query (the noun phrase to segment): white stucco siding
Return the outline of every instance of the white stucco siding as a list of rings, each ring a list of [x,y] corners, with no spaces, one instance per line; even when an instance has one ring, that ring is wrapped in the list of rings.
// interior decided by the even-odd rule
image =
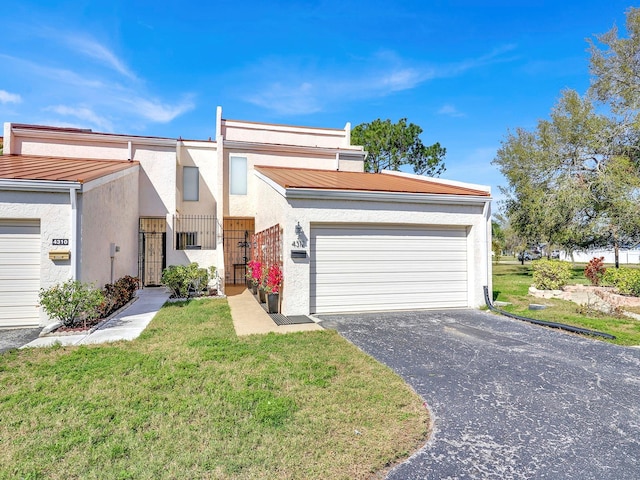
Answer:
[[[254,142],[270,144],[293,145],[332,148],[348,148],[350,144],[350,130],[344,129],[333,129],[259,123],[230,120],[224,120],[222,126],[224,138],[228,140]]]
[[[251,151],[240,151],[226,150],[224,158],[224,187],[225,196],[228,200],[225,211],[225,216],[251,216],[256,202],[260,202],[261,198],[257,194],[257,184],[261,181],[255,177],[254,166],[268,166],[330,170],[335,170],[337,165],[335,156],[320,155],[296,155],[277,153],[258,153]],[[247,195],[229,195],[229,158],[234,156],[247,158]],[[344,160],[340,160],[340,167],[342,171],[352,171],[359,172],[363,171],[363,162]]]
[[[128,160],[128,149],[126,143],[111,143],[95,141],[81,142],[71,142],[65,139],[51,138],[14,136],[12,146],[12,153],[18,153],[24,155],[35,155],[65,157],[104,160]]]
[[[13,219],[32,220],[40,222],[40,288],[48,288],[58,283],[68,280],[71,276],[71,262],[66,260],[54,261],[49,259],[49,251],[54,250],[71,250],[71,246],[60,247],[52,245],[52,239],[70,239],[71,217],[70,196],[68,192],[53,193],[40,192],[0,191],[0,219]],[[49,322],[46,314],[41,307],[39,311],[40,325],[45,325]]]
[[[159,147],[155,149],[139,147],[135,149],[134,160],[141,162],[141,171],[139,177],[139,216],[160,217],[176,212],[176,154],[175,147],[171,149]]]
[[[283,271],[285,282],[282,310],[285,315],[308,314],[310,310],[310,260],[309,239],[314,225],[344,225],[348,224],[394,226],[453,226],[464,227],[467,233],[468,289],[468,307],[479,307],[484,304],[483,285],[491,287],[488,254],[490,241],[487,218],[489,211],[484,211],[482,205],[471,204],[463,205],[406,203],[377,201],[327,200],[310,199],[289,201],[265,183],[265,187],[256,189],[261,198],[260,206],[256,210],[256,231],[276,222],[284,226],[283,247]],[[290,252],[295,238],[294,226],[299,222],[302,227],[306,241],[307,258],[303,260],[291,258]]]
[[[137,276],[138,272],[137,262],[138,248],[138,194],[137,190],[139,169],[135,167],[122,173],[86,184],[80,197],[80,235],[81,261],[78,279],[84,282],[94,283],[96,287],[101,288],[107,283],[111,283],[111,256],[110,243],[120,246],[120,251],[115,253],[113,264],[113,281],[126,275]]]
[[[214,142],[204,142],[184,141],[178,148],[178,159],[179,163],[177,167],[176,196],[177,211],[182,214],[216,215],[217,201],[220,197],[218,190],[217,149]],[[199,201],[183,201],[183,167],[197,167],[199,171]]]

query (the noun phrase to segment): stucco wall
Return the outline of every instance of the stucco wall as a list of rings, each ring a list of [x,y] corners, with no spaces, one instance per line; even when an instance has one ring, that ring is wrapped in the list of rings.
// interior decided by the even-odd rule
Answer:
[[[52,239],[70,239],[71,217],[70,196],[68,192],[53,193],[45,192],[0,191],[0,214],[3,219],[24,219],[40,221],[41,248],[40,261],[41,268],[40,281],[40,288],[48,288],[58,283],[68,280],[71,275],[70,261],[57,261],[49,260],[49,250],[66,250],[72,247],[58,247],[52,246]],[[48,322],[48,317],[40,307],[40,324],[45,326]]]
[[[291,246],[295,239],[295,224],[300,223],[306,239],[306,249],[309,256],[308,238],[314,225],[326,223],[351,223],[401,225],[454,225],[467,227],[468,234],[467,239],[469,266],[468,286],[469,307],[479,307],[484,304],[483,286],[491,284],[488,256],[490,240],[487,219],[490,212],[484,211],[482,206],[472,205],[426,204],[377,201],[325,200],[287,200],[264,182],[260,180],[265,185],[257,190],[262,199],[256,207],[256,231],[278,222],[284,227],[283,244],[283,272],[286,285],[283,297],[282,311],[286,315],[309,314],[310,262],[308,255],[306,260],[291,259],[290,252]]]
[[[11,148],[13,153],[25,155],[37,155],[67,157],[91,159],[104,160],[128,160],[128,150],[126,142],[117,143],[102,141],[89,141],[83,142],[80,137],[72,139],[39,137],[14,136]]]
[[[139,177],[139,216],[160,217],[176,211],[176,153],[175,148],[146,146],[135,147],[133,154],[135,160],[141,162],[141,171]]]
[[[254,204],[263,200],[257,194],[257,186],[260,181],[256,177],[253,170],[255,166],[274,166],[296,168],[304,168],[330,170],[336,170],[336,158],[324,155],[294,155],[281,152],[267,152],[263,153],[252,151],[246,151],[226,149],[224,153],[224,169],[223,174],[224,182],[223,186],[225,198],[229,198],[225,208],[224,216],[253,216]],[[247,157],[247,195],[229,195],[229,160],[229,156]],[[363,162],[341,160],[340,167],[343,171],[363,171]]]
[[[138,194],[137,190],[139,169],[137,167],[126,171],[119,175],[115,175],[86,184],[80,197],[80,233],[81,263],[78,276],[80,281],[94,283],[99,288],[126,275],[138,276],[137,262],[138,246]],[[111,279],[111,265],[110,246],[111,242],[120,247],[120,251],[115,254],[113,264],[113,279]]]
[[[224,120],[222,124],[222,135],[228,140],[254,142],[287,145],[298,145],[314,147],[337,148],[348,148],[350,144],[350,128],[334,129],[272,124],[266,124],[233,120]]]

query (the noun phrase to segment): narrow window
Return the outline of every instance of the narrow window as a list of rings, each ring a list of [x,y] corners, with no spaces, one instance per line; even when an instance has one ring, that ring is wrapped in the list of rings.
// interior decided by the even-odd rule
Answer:
[[[239,195],[247,195],[247,158],[243,157],[230,157],[230,178],[229,182],[230,194]]]
[[[184,166],[183,169],[183,201],[199,201],[199,171],[198,167],[188,167]]]

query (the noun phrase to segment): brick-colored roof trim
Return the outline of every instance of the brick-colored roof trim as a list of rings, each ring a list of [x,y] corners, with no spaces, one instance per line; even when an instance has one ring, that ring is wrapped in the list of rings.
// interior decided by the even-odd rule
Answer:
[[[68,158],[28,155],[1,155],[0,160],[0,179],[17,180],[61,181],[85,183],[98,178],[130,168],[135,165],[139,165],[139,162],[135,161],[82,159],[78,158]]]

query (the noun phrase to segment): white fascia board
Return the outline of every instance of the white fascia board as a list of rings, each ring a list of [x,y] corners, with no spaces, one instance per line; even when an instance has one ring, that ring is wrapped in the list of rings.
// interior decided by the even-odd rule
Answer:
[[[139,171],[140,167],[138,163],[137,165],[133,165],[129,168],[112,173],[87,182],[82,185],[82,192],[87,192],[102,185],[106,184],[113,181],[124,177]]]
[[[355,191],[290,188],[285,190],[285,197],[289,199],[311,199],[334,200],[373,201],[395,203],[449,204],[454,205],[474,205],[483,206],[491,201],[491,197],[479,196],[446,195],[436,194],[423,194],[413,193],[391,192]]]
[[[278,193],[284,197],[288,196],[286,194],[287,190],[272,180],[268,177],[259,172],[254,170],[254,172],[255,176],[263,181],[270,186]]]
[[[224,148],[245,151],[268,152],[302,153],[305,154],[323,154],[335,158],[336,153],[343,153],[351,155],[359,155],[364,159],[366,155],[365,151],[355,148],[342,147],[338,148],[318,147],[278,144],[271,144],[229,140],[224,140]]]
[[[0,179],[0,190],[21,191],[36,191],[59,192],[63,191],[67,192],[72,189],[77,190],[82,190],[82,185],[80,182],[60,181],[32,180],[24,180]]]
[[[13,126],[12,130],[15,136],[28,137],[42,139],[71,140],[77,141],[80,138],[85,141],[99,142],[104,143],[126,143],[131,142],[136,145],[165,146],[171,146],[176,147],[178,140],[174,139],[166,138],[144,137],[113,134],[107,134],[91,132],[65,131],[59,131],[43,129],[42,130],[30,128],[26,129]]]
[[[476,190],[485,191],[490,193],[490,186],[463,182],[438,178],[398,171],[382,170],[380,173],[421,180],[426,180],[434,183],[471,189]]]

